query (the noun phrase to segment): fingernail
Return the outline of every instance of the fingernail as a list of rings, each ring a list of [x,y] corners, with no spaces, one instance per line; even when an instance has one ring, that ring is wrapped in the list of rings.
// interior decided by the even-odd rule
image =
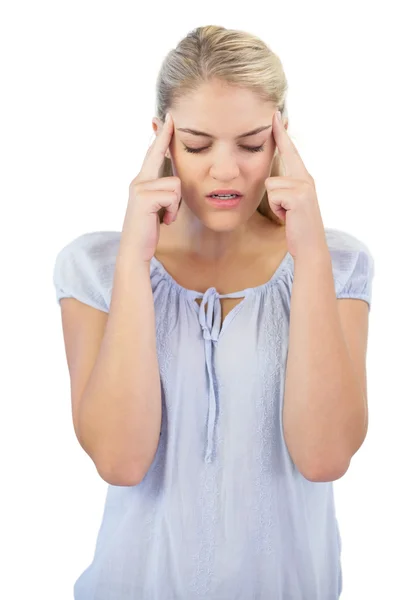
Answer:
[[[281,121],[282,119],[281,112],[279,111],[277,111],[277,114],[276,112],[278,120]]]
[[[167,125],[170,121],[170,115],[171,114],[167,113],[165,122]]]

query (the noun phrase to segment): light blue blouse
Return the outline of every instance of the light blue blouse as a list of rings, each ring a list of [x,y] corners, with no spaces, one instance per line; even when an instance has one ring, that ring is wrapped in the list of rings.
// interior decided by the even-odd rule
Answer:
[[[341,540],[336,517],[332,482],[311,482],[302,476],[291,459],[284,441],[282,415],[294,263],[288,252],[269,282],[227,296],[245,298],[226,316],[220,332],[221,306],[216,288],[209,288],[204,294],[181,287],[154,257],[151,262],[150,274],[155,306],[158,357],[162,391],[162,425],[158,450],[149,471],[138,486],[109,486],[93,559],[74,584],[74,600],[338,600],[342,589]],[[57,254],[53,277],[58,303],[62,297],[70,297],[108,313],[121,232],[92,232],[74,239]],[[325,228],[337,298],[360,298],[370,305],[374,262],[366,245],[346,232]]]

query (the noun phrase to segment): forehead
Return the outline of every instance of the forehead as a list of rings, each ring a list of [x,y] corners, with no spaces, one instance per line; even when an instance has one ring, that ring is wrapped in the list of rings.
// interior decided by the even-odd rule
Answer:
[[[237,135],[245,131],[249,131],[261,125],[271,124],[276,107],[272,102],[266,102],[252,90],[217,81],[202,84],[199,88],[182,97],[177,101],[173,110],[174,123],[176,127],[186,127],[209,132],[215,135]]]

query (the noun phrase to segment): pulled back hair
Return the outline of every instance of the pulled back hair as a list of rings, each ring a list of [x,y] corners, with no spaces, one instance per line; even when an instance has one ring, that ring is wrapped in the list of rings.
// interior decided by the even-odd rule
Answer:
[[[215,79],[234,85],[250,89],[266,102],[272,102],[282,114],[282,119],[286,120],[286,95],[288,86],[281,62],[277,55],[258,37],[243,31],[227,29],[220,26],[210,25],[194,29],[167,54],[162,63],[156,82],[156,116],[164,123],[168,111],[184,96],[194,92],[202,85]],[[265,191],[257,210],[270,221],[283,226],[284,222],[275,215],[269,205],[267,191]],[[284,175],[279,156],[275,151],[270,176],[279,176]],[[165,156],[161,177],[173,176],[171,160]]]

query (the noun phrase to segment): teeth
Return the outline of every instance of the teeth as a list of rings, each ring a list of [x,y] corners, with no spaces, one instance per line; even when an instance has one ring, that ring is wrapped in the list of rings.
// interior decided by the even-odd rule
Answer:
[[[212,197],[217,198],[228,199],[232,198],[236,198],[238,196],[235,194],[231,194],[233,195],[212,195]]]

